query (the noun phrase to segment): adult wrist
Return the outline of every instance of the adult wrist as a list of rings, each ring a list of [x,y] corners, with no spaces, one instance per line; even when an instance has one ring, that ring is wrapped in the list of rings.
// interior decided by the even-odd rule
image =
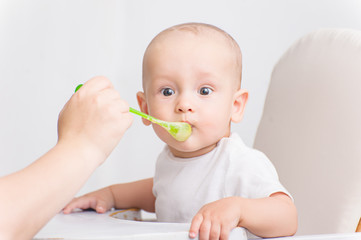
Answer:
[[[75,161],[79,161],[83,160],[86,164],[93,165],[97,167],[103,163],[106,159],[107,157],[98,147],[93,144],[90,143],[85,141],[75,141],[63,140],[59,140],[55,147],[61,149],[62,153],[67,153],[71,159]]]

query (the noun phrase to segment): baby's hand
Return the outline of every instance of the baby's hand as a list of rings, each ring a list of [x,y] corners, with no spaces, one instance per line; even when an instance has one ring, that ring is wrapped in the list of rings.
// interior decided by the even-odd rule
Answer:
[[[195,238],[199,231],[199,240],[209,240],[207,239],[216,240],[220,239],[224,240],[228,239],[229,234],[231,230],[239,225],[241,212],[240,209],[240,205],[239,200],[242,198],[234,197],[229,197],[204,205],[194,217],[192,221],[189,233],[189,238]]]
[[[64,207],[63,212],[64,214],[68,214],[70,213],[75,209],[89,209],[89,208],[93,209],[98,213],[103,213],[109,210],[113,207],[114,207],[114,199],[111,191],[109,187],[108,187],[95,191],[74,199]]]

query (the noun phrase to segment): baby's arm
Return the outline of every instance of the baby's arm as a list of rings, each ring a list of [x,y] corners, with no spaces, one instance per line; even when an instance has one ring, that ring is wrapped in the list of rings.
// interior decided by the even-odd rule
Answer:
[[[103,213],[109,210],[114,207],[120,209],[129,208],[133,207],[143,209],[150,212],[154,212],[155,208],[155,198],[152,192],[153,182],[153,178],[149,178],[147,179],[141,180],[134,182],[129,183],[112,185],[77,198],[74,198],[63,210],[64,213],[69,213],[76,208],[85,209],[91,208],[95,210],[99,213]]]
[[[113,194],[115,204],[114,207],[119,209],[122,208],[128,208],[133,207],[137,208],[142,209],[149,212],[155,212],[155,197],[152,192],[153,184],[153,178],[150,178],[126,184],[120,184],[111,186],[111,190]]]
[[[244,206],[242,209],[243,213],[240,222],[239,226],[247,228],[251,232],[256,235],[262,237],[273,237],[290,236],[295,234],[297,230],[297,211],[295,206],[293,202],[289,196],[283,193],[279,192],[280,193],[273,193],[270,197],[258,199],[244,199]]]
[[[199,231],[199,239],[228,239],[229,232],[235,227],[242,227],[246,228],[252,233],[261,237],[272,237],[287,236],[295,234],[297,227],[297,212],[295,206],[289,196],[283,193],[274,193],[269,197],[258,199],[249,199],[238,197],[231,197],[222,199],[208,204],[202,207],[192,220],[189,237],[194,238]]]

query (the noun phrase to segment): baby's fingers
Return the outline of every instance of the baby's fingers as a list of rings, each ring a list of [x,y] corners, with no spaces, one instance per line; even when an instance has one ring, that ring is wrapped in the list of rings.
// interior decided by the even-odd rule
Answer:
[[[196,237],[199,231],[200,225],[201,225],[203,220],[203,216],[200,214],[196,214],[192,221],[191,226],[189,232],[189,237],[193,239],[194,238]]]
[[[205,217],[200,227],[199,228],[199,240],[209,240],[211,230],[212,226],[212,224],[210,220],[206,218]]]
[[[231,230],[232,229],[227,226],[223,226],[221,227],[220,240],[228,240],[229,235]]]
[[[111,206],[110,208],[106,202],[102,200],[98,200],[94,209],[95,209],[97,213],[104,213],[109,210],[110,210]]]
[[[64,214],[68,214],[72,212],[75,209],[87,209],[91,208],[95,210],[97,205],[97,201],[95,199],[89,198],[82,196],[84,197],[75,198],[67,205],[64,207],[63,212]]]
[[[211,227],[209,237],[210,240],[219,240],[220,238],[221,230],[221,226],[218,221],[214,222],[213,220]]]
[[[68,214],[72,212],[73,210],[77,208],[82,208],[79,206],[82,206],[83,204],[81,205],[81,203],[78,198],[75,198],[63,208],[63,212],[64,214]]]

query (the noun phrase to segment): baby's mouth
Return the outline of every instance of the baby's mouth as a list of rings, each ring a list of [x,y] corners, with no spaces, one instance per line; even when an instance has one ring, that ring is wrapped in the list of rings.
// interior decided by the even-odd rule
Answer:
[[[193,129],[194,125],[189,121],[183,121],[181,122],[188,123]]]
[[[183,121],[181,122],[187,123],[191,125],[193,125],[188,121]]]

